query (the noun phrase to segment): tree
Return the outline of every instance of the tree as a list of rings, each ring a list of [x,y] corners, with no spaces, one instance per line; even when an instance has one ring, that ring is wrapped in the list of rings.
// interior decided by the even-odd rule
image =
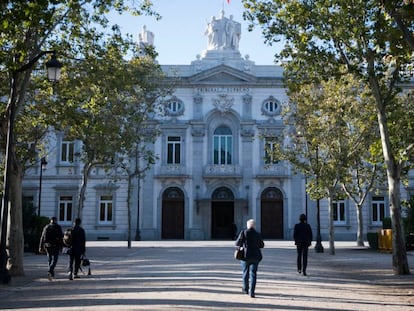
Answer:
[[[131,224],[132,220],[131,216],[132,212],[131,203],[133,180],[136,177],[138,186],[137,188],[138,194],[140,190],[139,183],[140,185],[140,179],[144,177],[146,172],[155,162],[157,158],[153,151],[148,149],[145,142],[153,143],[156,133],[154,129],[143,132],[143,128],[135,127],[136,131],[136,141],[125,159],[120,158],[117,165],[127,174],[128,186],[127,204],[128,216],[128,237],[127,235],[128,248],[131,248],[132,234],[132,228]],[[139,213],[139,198],[138,200],[137,213]],[[137,223],[137,231],[139,231],[139,223]]]
[[[370,162],[362,158],[357,162],[353,163],[349,170],[349,174],[342,179],[342,189],[353,202],[355,205],[358,225],[356,242],[358,246],[364,246],[364,228],[362,208],[367,197],[378,182],[376,179],[383,180],[381,176],[379,166]]]
[[[348,178],[352,165],[362,161],[367,154],[370,144],[376,141],[376,128],[372,128],[372,123],[366,121],[373,117],[368,104],[372,97],[367,96],[362,82],[354,79],[352,75],[344,75],[338,79],[334,78],[315,84],[310,84],[302,87],[291,95],[291,100],[294,104],[289,106],[285,114],[286,122],[292,125],[295,130],[292,138],[295,144],[285,149],[286,158],[307,175],[313,174],[314,178],[310,179],[308,190],[314,199],[328,198],[329,224],[329,233],[330,253],[335,255],[334,242],[334,212],[331,204],[345,195],[340,190],[339,183],[345,183],[350,190]]]
[[[382,151],[386,167],[388,183],[388,195],[390,202],[390,214],[392,219],[393,239],[393,269],[395,274],[408,274],[409,270],[404,242],[401,217],[401,204],[400,193],[401,175],[412,162],[413,152],[412,120],[408,120],[403,116],[405,121],[402,139],[397,144],[390,131],[392,123],[391,117],[394,112],[401,113],[400,109],[393,109],[405,101],[401,94],[400,83],[407,79],[407,71],[412,61],[412,50],[403,36],[400,28],[395,24],[379,1],[364,0],[344,1],[338,0],[288,1],[266,1],[244,0],[246,19],[262,24],[265,37],[268,42],[273,43],[283,38],[286,44],[279,56],[286,61],[285,70],[287,86],[291,91],[309,83],[318,83],[331,77],[338,77],[339,68],[345,65],[346,71],[365,81],[369,85],[374,101],[375,113],[380,132]],[[414,20],[404,20],[412,30]]]
[[[117,158],[129,153],[139,139],[136,128],[143,127],[145,122],[160,109],[160,99],[170,91],[167,87],[158,82],[163,80],[163,74],[159,66],[154,60],[153,56],[135,57],[129,60],[125,60],[128,53],[138,54],[135,50],[136,44],[125,40],[117,32],[107,41],[95,46],[91,41],[85,41],[82,47],[90,55],[81,61],[76,61],[70,73],[60,82],[58,87],[56,101],[65,105],[59,109],[66,110],[62,120],[57,120],[55,127],[64,132],[67,137],[82,141],[82,149],[77,154],[78,158],[83,165],[83,176],[77,206],[77,216],[81,217],[88,179],[93,168],[98,167],[109,170],[115,166]]]
[[[27,96],[29,90],[33,91],[40,85],[31,85],[33,71],[36,67],[36,63],[44,54],[45,50],[54,50],[59,55],[74,55],[78,58],[85,58],[88,54],[79,54],[79,48],[87,38],[94,39],[97,45],[99,41],[109,24],[105,16],[110,10],[115,10],[120,13],[128,11],[136,15],[145,14],[155,14],[151,9],[151,2],[147,0],[132,4],[127,1],[66,0],[48,1],[44,0],[30,1],[9,0],[1,2],[0,7],[0,48],[0,79],[9,89],[2,87],[1,98],[5,97],[8,101],[2,102],[2,119],[0,131],[2,145],[4,148],[9,124],[16,121],[16,135],[10,142],[11,146],[10,150],[11,170],[8,175],[10,179],[10,201],[2,206],[2,211],[6,210],[10,205],[9,230],[7,237],[9,250],[9,260],[12,264],[11,271],[13,275],[23,275],[23,236],[21,211],[22,207],[21,200],[22,193],[21,189],[24,159],[20,157],[20,144],[25,137],[19,137],[19,122],[34,125],[26,128],[27,132],[38,124],[43,128],[47,128],[48,122],[53,114],[58,116],[61,112],[56,107],[43,111],[38,116],[48,116],[38,122],[26,112],[31,111],[28,107],[41,109],[45,107],[39,102],[28,103]],[[10,107],[16,107],[15,112],[11,113]],[[36,98],[36,94],[32,93],[30,98]],[[6,219],[2,212],[2,221]],[[97,31],[97,26],[102,31]],[[32,161],[35,153],[32,153]],[[38,136],[36,141],[40,141]]]

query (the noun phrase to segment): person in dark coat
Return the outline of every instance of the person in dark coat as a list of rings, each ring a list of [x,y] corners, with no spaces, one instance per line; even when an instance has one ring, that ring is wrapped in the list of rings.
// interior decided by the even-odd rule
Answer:
[[[60,226],[57,222],[57,217],[50,217],[50,223],[43,228],[42,234],[40,239],[39,248],[39,253],[44,253],[45,250],[48,257],[48,278],[51,282],[55,275],[54,271],[58,261],[59,253],[62,247],[63,234],[62,230]]]
[[[295,244],[297,248],[297,265],[298,273],[303,273],[304,277],[306,274],[308,254],[308,249],[311,244],[312,240],[312,233],[311,226],[307,223],[306,214],[301,214],[299,218],[300,222],[295,225],[294,230],[294,236]]]
[[[69,253],[69,263],[68,270],[69,280],[73,280],[73,278],[79,278],[78,272],[80,271],[81,257],[85,254],[86,248],[86,239],[85,230],[81,226],[81,219],[76,217],[74,226],[72,229],[72,244],[71,249]],[[74,264],[74,269],[72,268]]]
[[[247,230],[241,231],[235,243],[235,245],[239,247],[242,246],[245,250],[245,258],[241,262],[242,271],[243,285],[242,289],[243,293],[248,294],[253,298],[255,297],[255,292],[257,276],[257,272],[259,263],[262,259],[262,253],[260,249],[264,247],[264,243],[261,234],[255,230],[255,221],[251,219],[247,221]]]

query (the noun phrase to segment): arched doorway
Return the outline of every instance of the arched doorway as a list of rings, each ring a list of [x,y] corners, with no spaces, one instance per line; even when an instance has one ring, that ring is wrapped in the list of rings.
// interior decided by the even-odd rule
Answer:
[[[283,239],[283,196],[282,192],[278,188],[271,187],[264,190],[261,196],[261,231],[263,238],[272,239]]]
[[[162,239],[184,239],[184,195],[181,189],[174,187],[172,187],[165,190],[162,197]]]
[[[211,225],[211,235],[212,239],[233,239],[232,226],[234,222],[234,196],[231,190],[225,187],[220,187],[215,190],[212,195],[212,202]]]

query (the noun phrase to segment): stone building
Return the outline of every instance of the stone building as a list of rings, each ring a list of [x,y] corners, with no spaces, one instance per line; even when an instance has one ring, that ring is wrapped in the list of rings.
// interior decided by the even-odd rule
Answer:
[[[300,214],[307,211],[310,225],[316,230],[316,204],[305,195],[305,177],[294,173],[288,163],[275,159],[265,151],[273,146],[271,137],[282,136],[284,127],[281,117],[281,107],[289,101],[282,80],[282,68],[275,65],[256,65],[247,55],[243,57],[239,50],[239,42],[242,38],[240,24],[223,14],[210,20],[206,30],[207,48],[190,65],[161,65],[168,77],[180,78],[174,94],[164,102],[165,115],[154,121],[162,132],[154,144],[148,145],[159,157],[159,161],[146,174],[144,179],[136,181],[131,208],[131,234],[143,240],[176,239],[198,240],[215,239],[232,239],[235,225],[239,229],[244,227],[247,219],[254,218],[265,239],[291,239],[293,228]],[[63,227],[70,225],[75,216],[75,206],[81,180],[80,166],[74,155],[82,142],[76,141],[65,141],[63,136],[56,135],[50,139],[47,169],[42,172],[42,193],[41,214],[48,216],[57,215]],[[126,239],[128,231],[127,194],[126,181],[113,182],[105,176],[105,172],[95,169],[90,179],[82,219],[89,239]],[[349,200],[334,202],[336,239],[356,239],[357,222],[356,210]],[[386,198],[385,194],[370,197],[364,210],[365,232],[375,230],[382,225],[381,220],[388,212]],[[39,166],[27,172],[24,182],[24,197],[36,206],[39,195]],[[321,224],[322,238],[327,239],[328,217],[326,202],[321,203]],[[153,44],[153,33],[150,40],[141,44]],[[141,33],[140,40],[144,40],[145,33]]]

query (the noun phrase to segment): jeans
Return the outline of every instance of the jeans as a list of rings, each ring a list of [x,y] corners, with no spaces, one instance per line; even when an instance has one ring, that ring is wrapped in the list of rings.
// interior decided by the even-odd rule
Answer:
[[[70,253],[68,271],[69,272],[74,272],[75,276],[76,275],[77,275],[80,268],[81,260],[81,254],[76,254]],[[73,270],[73,264],[75,265],[74,270],[74,271]]]
[[[48,258],[48,272],[52,275],[50,276],[54,277],[54,270],[57,264],[59,255],[59,248],[55,247],[48,247],[50,248],[46,248],[46,250]]]
[[[308,250],[308,246],[305,246],[297,245],[297,267],[298,271],[301,271],[306,272],[307,266]]]
[[[260,264],[256,261],[241,261],[241,265],[243,274],[242,279],[243,277],[243,291],[250,294],[250,296],[254,296],[255,292],[256,283],[257,277],[258,264]],[[249,278],[250,280],[250,287],[249,284]]]

